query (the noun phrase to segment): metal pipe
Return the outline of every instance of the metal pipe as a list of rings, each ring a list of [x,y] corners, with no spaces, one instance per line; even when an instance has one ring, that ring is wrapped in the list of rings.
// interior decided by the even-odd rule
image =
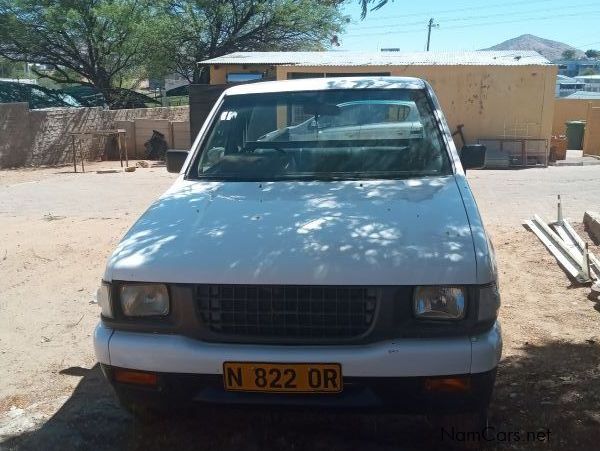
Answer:
[[[582,269],[583,275],[587,277],[587,279],[590,279],[590,264],[589,251],[588,244],[586,241],[585,246],[585,247],[583,251],[583,262]]]
[[[563,223],[563,216],[561,198],[560,193],[558,196],[557,215],[557,223],[560,225],[564,224]]]

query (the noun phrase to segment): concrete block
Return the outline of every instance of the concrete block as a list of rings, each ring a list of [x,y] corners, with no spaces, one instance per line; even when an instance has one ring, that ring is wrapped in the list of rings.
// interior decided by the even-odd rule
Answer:
[[[586,211],[584,215],[583,221],[586,228],[589,234],[596,243],[600,243],[600,213],[596,212]]]

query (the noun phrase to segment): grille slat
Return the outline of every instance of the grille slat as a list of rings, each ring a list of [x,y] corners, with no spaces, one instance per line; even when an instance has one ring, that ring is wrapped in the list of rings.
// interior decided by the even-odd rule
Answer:
[[[369,287],[341,286],[330,287],[315,286],[251,285],[210,285],[196,286],[196,301],[202,323],[213,333],[222,334],[229,338],[242,337],[262,337],[272,339],[299,339],[314,338],[345,339],[359,337],[368,331],[374,321],[379,295],[378,289]]]

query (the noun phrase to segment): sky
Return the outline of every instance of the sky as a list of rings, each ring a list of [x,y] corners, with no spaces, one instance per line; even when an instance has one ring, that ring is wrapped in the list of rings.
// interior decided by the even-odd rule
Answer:
[[[427,23],[431,17],[440,26],[432,30],[430,49],[438,51],[474,50],[488,47],[523,34],[531,34],[544,38],[563,42],[585,51],[591,48],[600,48],[600,1],[580,0],[504,0],[426,0],[422,1],[408,0],[393,0],[377,11],[369,12],[364,20],[360,19],[361,9],[357,0],[349,0],[342,11],[352,19],[346,27],[346,32],[340,35],[340,50],[375,51],[384,48],[399,48],[403,51],[424,51],[427,35]]]

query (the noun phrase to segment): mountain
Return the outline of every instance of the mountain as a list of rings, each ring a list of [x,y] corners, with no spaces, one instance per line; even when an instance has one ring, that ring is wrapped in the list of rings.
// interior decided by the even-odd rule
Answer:
[[[536,51],[551,61],[562,59],[562,53],[566,50],[571,50],[575,51],[575,59],[584,56],[583,52],[567,44],[560,42],[542,38],[529,34],[525,34],[508,40],[483,50],[532,50]]]

